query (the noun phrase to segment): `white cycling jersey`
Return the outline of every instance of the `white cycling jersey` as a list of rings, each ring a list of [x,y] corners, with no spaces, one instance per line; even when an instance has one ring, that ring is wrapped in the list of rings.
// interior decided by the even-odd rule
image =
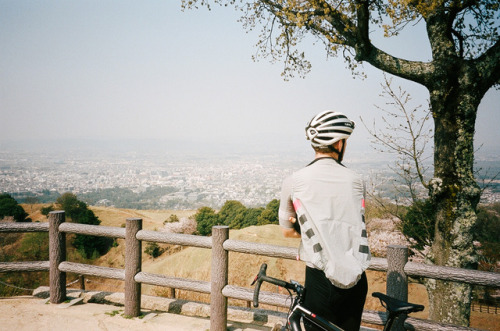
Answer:
[[[364,220],[364,182],[358,174],[340,165],[334,158],[317,158],[308,166],[296,172],[283,181],[279,213],[280,225],[286,228],[293,228],[288,218],[295,217],[301,225],[301,244],[299,250],[299,258],[309,266],[324,271],[327,278],[336,286],[342,288],[349,288],[355,285],[369,265],[371,257],[369,249]]]

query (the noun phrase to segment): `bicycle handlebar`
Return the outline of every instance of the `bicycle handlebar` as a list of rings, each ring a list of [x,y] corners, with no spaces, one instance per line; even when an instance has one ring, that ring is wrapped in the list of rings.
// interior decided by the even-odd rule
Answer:
[[[253,300],[253,306],[258,308],[259,302],[258,297],[259,299],[260,288],[263,281],[280,286],[284,288],[295,290],[295,286],[292,284],[285,281],[270,277],[266,276],[267,264],[263,263],[258,273],[251,284],[252,285],[256,284],[254,291]]]

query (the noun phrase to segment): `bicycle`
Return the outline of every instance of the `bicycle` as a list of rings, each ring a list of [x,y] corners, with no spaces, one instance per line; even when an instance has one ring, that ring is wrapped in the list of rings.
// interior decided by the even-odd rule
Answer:
[[[305,295],[305,288],[299,283],[292,280],[289,282],[275,278],[266,276],[267,264],[262,264],[259,272],[253,281],[251,285],[256,284],[253,297],[253,306],[258,308],[259,302],[259,294],[261,285],[263,281],[286,288],[292,300],[287,316],[287,324],[280,329],[283,331],[289,330],[294,331],[302,331],[301,321],[308,321],[322,330],[329,331],[343,331],[342,329],[326,319],[321,317],[310,311],[303,306]],[[380,300],[382,306],[388,310],[389,315],[384,327],[384,331],[387,331],[391,329],[396,319],[402,315],[407,315],[410,313],[424,310],[424,305],[415,304],[402,301],[376,291],[372,295]],[[295,298],[294,296],[291,291],[295,292]]]

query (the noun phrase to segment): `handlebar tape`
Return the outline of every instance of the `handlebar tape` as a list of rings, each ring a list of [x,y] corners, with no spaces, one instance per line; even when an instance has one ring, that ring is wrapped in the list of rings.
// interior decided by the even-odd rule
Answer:
[[[259,294],[261,285],[263,280],[262,277],[265,277],[266,275],[267,264],[263,263],[261,266],[260,270],[253,282],[252,284],[256,283],[254,291],[253,300],[253,305],[254,307],[258,307],[259,302],[258,301]]]
[[[263,263],[258,274],[252,283],[252,285],[255,284],[255,286],[253,298],[253,305],[254,307],[258,307],[259,303],[259,298],[260,288],[263,281],[265,281],[278,286],[289,289],[294,289],[293,285],[285,281],[270,277],[266,276],[267,264]]]

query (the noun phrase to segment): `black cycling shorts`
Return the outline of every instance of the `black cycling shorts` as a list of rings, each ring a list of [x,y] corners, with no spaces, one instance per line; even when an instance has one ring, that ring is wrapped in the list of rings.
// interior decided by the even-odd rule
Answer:
[[[344,330],[349,331],[359,331],[361,322],[361,318],[365,302],[368,289],[366,274],[364,272],[361,278],[354,287],[347,289],[342,289],[335,286],[326,277],[323,271],[314,268],[306,267],[305,289],[306,289],[304,306],[315,314],[327,319]],[[312,325],[304,325],[307,331],[317,330]]]

